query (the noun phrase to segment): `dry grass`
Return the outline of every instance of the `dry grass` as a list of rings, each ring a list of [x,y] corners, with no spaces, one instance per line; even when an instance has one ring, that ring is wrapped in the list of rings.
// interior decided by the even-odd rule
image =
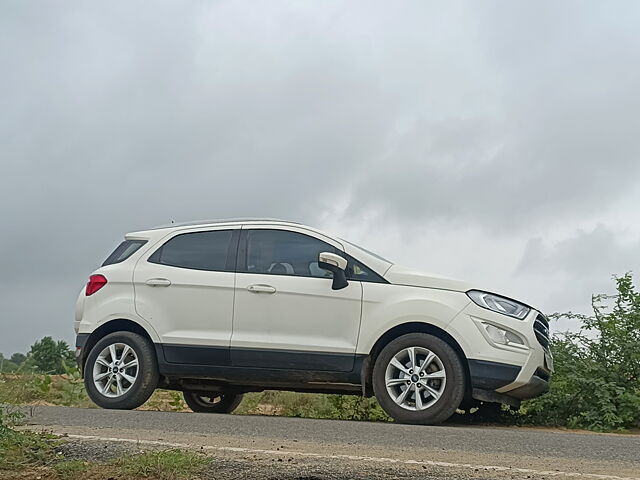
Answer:
[[[390,420],[373,399],[349,396],[299,393],[283,391],[267,391],[246,394],[243,401],[234,413],[241,415],[262,415],[359,420]],[[43,405],[96,408],[86,394],[83,382],[79,375],[0,374],[0,404]],[[183,399],[181,392],[162,390],[157,390],[152,396],[139,410],[186,412],[190,411]]]

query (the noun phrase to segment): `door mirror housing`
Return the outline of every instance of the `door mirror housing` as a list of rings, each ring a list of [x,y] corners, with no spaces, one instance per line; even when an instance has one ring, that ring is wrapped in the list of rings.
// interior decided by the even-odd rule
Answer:
[[[348,261],[344,258],[336,254],[328,252],[323,252],[319,254],[319,266],[330,271],[334,271],[327,266],[337,267],[339,269],[345,271],[347,267]]]
[[[348,282],[346,278],[346,270],[348,262],[346,259],[336,254],[328,252],[321,252],[319,255],[318,266],[323,269],[330,271],[333,275],[332,290],[339,290],[348,286]]]

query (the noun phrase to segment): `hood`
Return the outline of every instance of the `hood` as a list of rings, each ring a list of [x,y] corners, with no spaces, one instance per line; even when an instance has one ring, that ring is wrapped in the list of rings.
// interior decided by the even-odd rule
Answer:
[[[398,265],[393,265],[387,271],[384,276],[386,280],[393,284],[411,286],[431,288],[465,292],[474,288],[472,285],[466,282],[434,274],[414,271]]]

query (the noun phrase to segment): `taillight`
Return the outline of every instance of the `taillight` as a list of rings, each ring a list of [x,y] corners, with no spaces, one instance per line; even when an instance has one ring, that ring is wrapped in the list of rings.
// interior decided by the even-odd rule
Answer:
[[[107,279],[103,275],[97,274],[99,275],[91,275],[87,284],[85,292],[86,296],[90,296],[99,290],[105,285],[107,284]]]

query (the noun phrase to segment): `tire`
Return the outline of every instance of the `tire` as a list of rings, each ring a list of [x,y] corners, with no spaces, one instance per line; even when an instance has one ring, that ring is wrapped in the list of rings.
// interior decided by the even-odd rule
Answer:
[[[141,335],[126,331],[122,331],[109,334],[97,342],[88,355],[84,370],[84,382],[88,395],[95,404],[106,409],[133,409],[139,407],[147,401],[157,387],[159,379],[156,352],[151,342]],[[115,359],[118,363],[113,362],[112,346],[115,346]],[[114,377],[113,366],[117,372]],[[106,388],[109,381],[111,386]],[[136,360],[138,365],[133,366]]]
[[[242,401],[243,395],[230,393],[216,393],[204,394],[201,392],[183,391],[184,400],[192,411],[200,413],[221,413],[223,414],[230,413],[236,409]]]
[[[429,425],[442,423],[451,417],[463,399],[465,391],[466,373],[461,359],[449,344],[437,337],[427,334],[415,333],[401,336],[384,347],[375,361],[372,380],[375,396],[385,412],[400,423]],[[411,364],[411,349],[416,362]],[[420,393],[420,397],[416,397],[416,388]],[[429,357],[429,363],[424,365]]]

